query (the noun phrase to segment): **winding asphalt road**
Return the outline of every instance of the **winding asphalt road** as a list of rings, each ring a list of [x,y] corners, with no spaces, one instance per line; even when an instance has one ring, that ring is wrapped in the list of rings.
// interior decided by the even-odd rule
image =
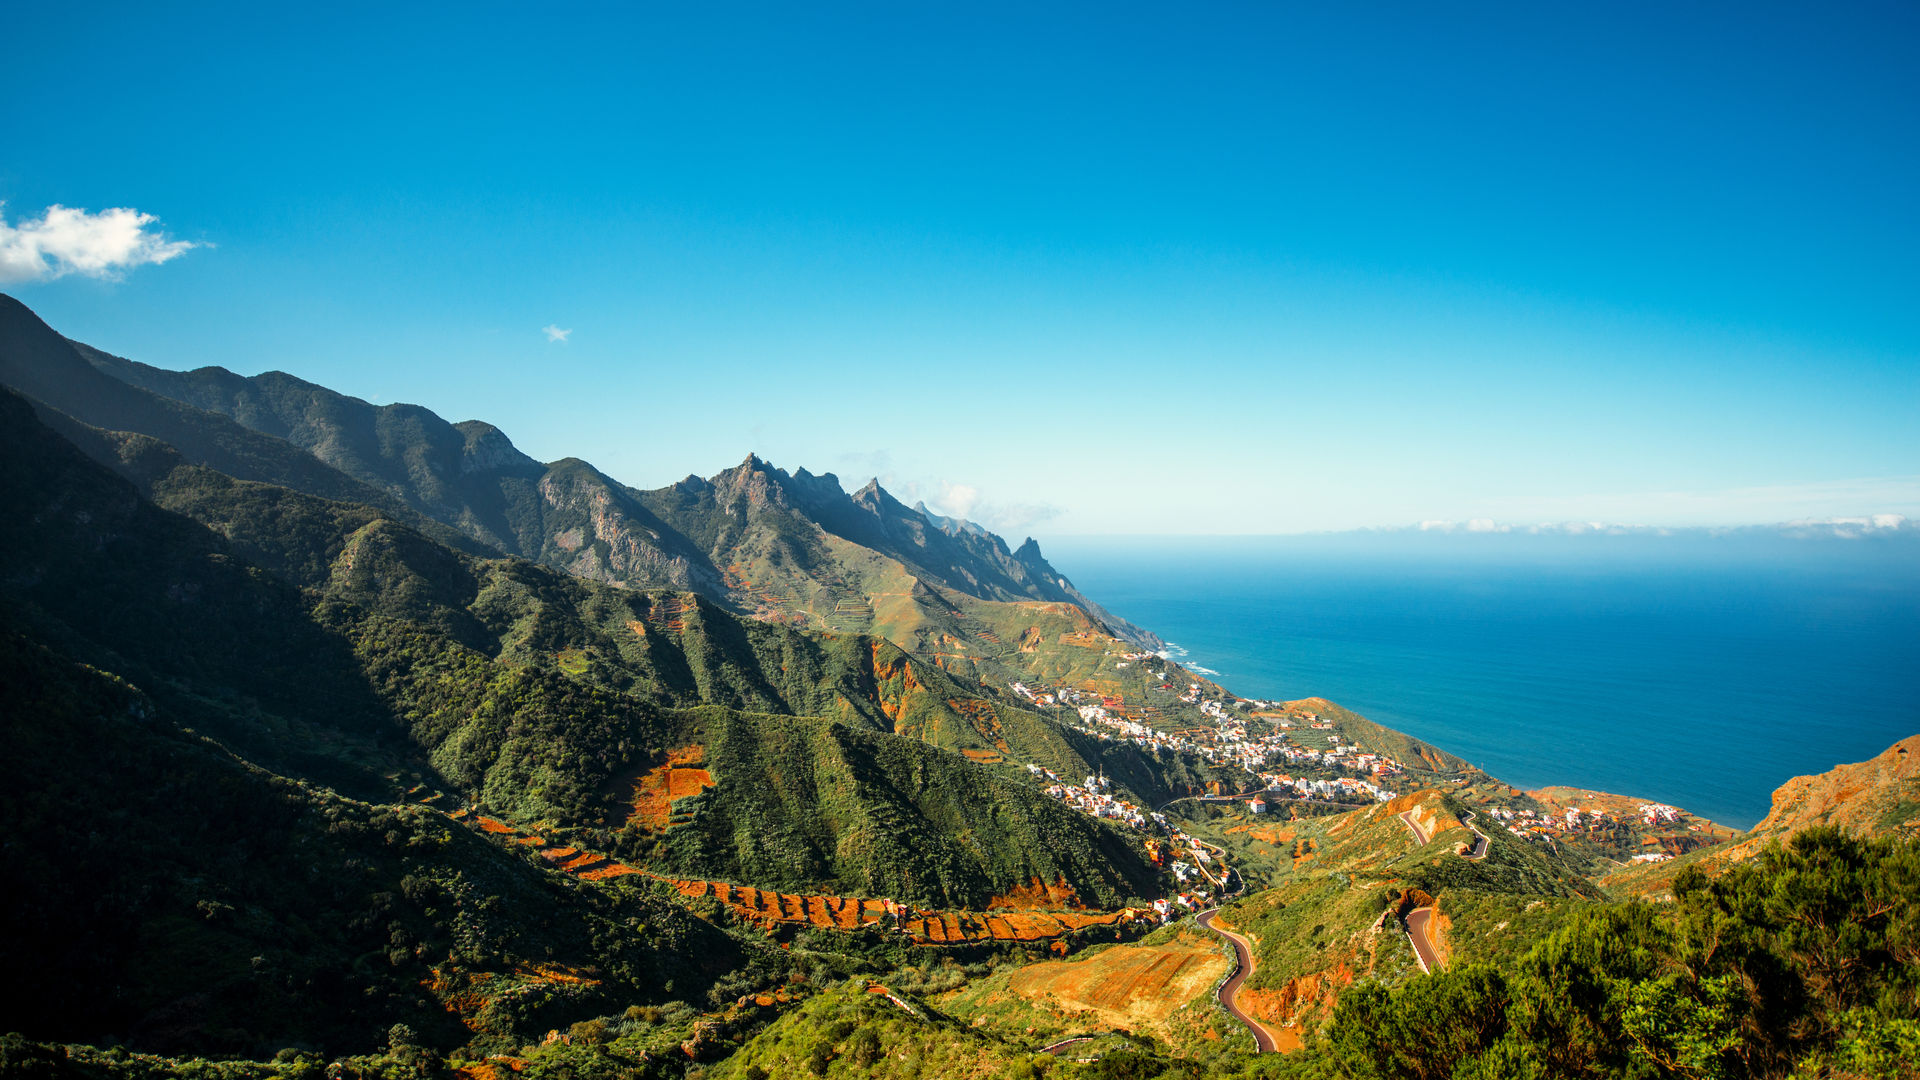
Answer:
[[[1423,972],[1431,972],[1441,967],[1441,960],[1431,936],[1431,921],[1436,909],[1430,906],[1413,909],[1407,913],[1405,924],[1407,933]],[[1467,822],[1475,816],[1475,812],[1466,812],[1460,820],[1477,838],[1475,846],[1461,857],[1470,860],[1484,859],[1488,850],[1489,838]],[[1431,839],[1417,826],[1409,811],[1398,815],[1413,834],[1418,844],[1424,845]]]
[[[1472,860],[1483,859],[1487,854],[1490,841],[1488,837],[1467,822],[1476,816],[1476,812],[1468,811],[1459,819],[1477,838],[1477,843],[1470,853],[1463,857]]]
[[[1219,988],[1217,995],[1220,1004],[1229,1014],[1248,1028],[1254,1036],[1258,1053],[1276,1052],[1277,1045],[1272,1035],[1257,1021],[1240,1010],[1236,1003],[1238,990],[1254,969],[1249,943],[1241,935],[1214,925],[1213,920],[1218,908],[1211,908],[1196,915],[1196,923],[1223,936],[1233,945],[1236,955],[1236,967],[1233,973]]]
[[[1477,841],[1471,851],[1461,856],[1471,861],[1485,858],[1490,842],[1489,838],[1468,822],[1476,816],[1476,812],[1467,811],[1459,819],[1460,823],[1476,836]],[[1432,838],[1420,829],[1413,819],[1411,810],[1397,815],[1412,833],[1419,845],[1424,845]]]
[[[1430,837],[1422,831],[1413,819],[1411,809],[1397,815],[1414,836],[1418,845],[1424,845],[1429,841]]]
[[[1440,968],[1441,961],[1430,935],[1430,922],[1436,910],[1430,906],[1413,909],[1408,913],[1406,921],[1407,932],[1423,971],[1429,973]]]

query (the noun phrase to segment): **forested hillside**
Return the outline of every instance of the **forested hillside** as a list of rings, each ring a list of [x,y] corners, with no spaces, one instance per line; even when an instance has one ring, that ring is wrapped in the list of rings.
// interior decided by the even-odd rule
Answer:
[[[144,1046],[175,1051],[250,1052],[274,1041],[353,1045],[400,1021],[422,1035],[445,1030],[451,985],[497,976],[499,989],[547,968],[593,972],[538,996],[583,1011],[613,992],[640,1003],[677,984],[680,999],[723,976],[755,980],[752,938],[697,945],[702,926],[668,893],[557,876],[447,821],[442,811],[459,803],[616,842],[625,795],[616,783],[665,748],[708,737],[721,783],[656,857],[660,868],[778,886],[856,890],[934,904],[975,905],[1039,879],[1065,882],[1096,905],[1155,893],[1159,878],[1135,842],[1044,797],[1029,783],[921,740],[954,740],[966,689],[883,641],[743,621],[691,595],[630,593],[520,562],[457,553],[366,505],[342,504],[184,464],[173,450],[145,437],[84,433],[172,510],[161,508],[40,423],[24,400],[0,394],[0,553],[4,553],[9,759],[33,765],[7,797],[14,924],[46,931],[8,938],[20,964],[67,973],[32,1027],[81,1039],[131,1031]],[[1080,763],[1064,733],[1030,715],[1036,751]],[[542,1021],[533,1010],[484,1021],[503,1035]],[[423,785],[456,801],[412,807]],[[446,944],[452,934],[479,935],[469,954]],[[281,1004],[244,990],[267,978]],[[846,780],[835,798],[819,797],[829,777]],[[350,891],[314,890],[315,873]],[[763,714],[824,713],[817,721]],[[499,917],[461,930],[484,910]]]
[[[650,492],[626,488],[579,460],[533,463],[487,424],[450,425],[418,406],[373,406],[288,376],[152,369],[66,341],[9,299],[1,307],[0,482],[0,750],[16,769],[0,792],[1,956],[15,973],[0,1073],[102,1077],[655,1077],[807,1075],[1312,1076],[1896,1077],[1920,1051],[1915,844],[1911,747],[1782,788],[1770,821],[1742,845],[1677,811],[1659,823],[1581,815],[1613,797],[1522,795],[1444,752],[1321,699],[1253,703],[1151,651],[1025,546],[836,480],[759,461]],[[1289,1053],[1260,1056],[1200,983],[1214,939],[1182,915],[1213,906],[1251,951],[1236,1005]],[[1081,1064],[1040,1050],[1063,1040],[1087,1052]]]
[[[1047,563],[1031,540],[1016,552],[985,530],[960,528],[898,503],[875,483],[848,497],[835,477],[785,472],[755,458],[704,481],[696,476],[654,492],[629,488],[577,458],[542,464],[519,452],[502,431],[479,420],[451,424],[421,405],[375,405],[277,371],[249,377],[212,367],[183,372],[156,368],[65,340],[11,297],[0,300],[0,380],[87,424],[159,438],[198,462],[243,479],[264,480],[325,497],[367,503],[433,523],[493,551],[527,558],[584,577],[635,587],[692,590],[723,604],[752,610],[783,588],[788,612],[817,627],[838,627],[850,594],[873,604],[861,566],[878,556],[926,587],[993,601],[1048,601],[1075,604],[1115,631],[1149,643],[1157,639],[1100,609]]]

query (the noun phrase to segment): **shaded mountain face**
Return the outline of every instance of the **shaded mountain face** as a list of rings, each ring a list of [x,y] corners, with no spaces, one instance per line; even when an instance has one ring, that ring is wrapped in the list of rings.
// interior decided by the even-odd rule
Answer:
[[[35,769],[0,795],[9,924],[34,930],[0,944],[17,968],[67,972],[65,989],[27,1016],[35,1030],[183,1052],[267,1054],[288,1043],[365,1050],[401,1021],[435,1046],[523,1047],[548,1029],[667,996],[722,1003],[786,977],[790,960],[758,929],[694,910],[647,874],[965,910],[1056,895],[1107,913],[1163,892],[1169,880],[1134,833],[1052,799],[1027,768],[1111,778],[1115,792],[1147,805],[1227,782],[1203,755],[1150,750],[1081,729],[1069,709],[1008,688],[1028,663],[1064,686],[1112,665],[1129,649],[1109,637],[1037,555],[970,530],[947,530],[875,488],[849,497],[834,477],[784,472],[759,462],[650,493],[631,490],[577,459],[534,464],[489,424],[446,424],[423,408],[373,406],[285,376],[160,372],[76,346],[9,299],[0,303],[1,380],[0,487],[0,704],[15,718],[0,743]],[[642,814],[642,780],[691,755],[712,783]]]
[[[485,550],[466,535],[411,510],[392,496],[353,477],[278,438],[254,430],[222,414],[202,409],[118,380],[89,363],[81,348],[54,332],[17,300],[0,294],[0,381],[35,401],[48,422],[59,428],[72,420],[103,429],[140,433],[165,442],[186,458],[240,479],[278,484],[327,498],[375,505],[440,539],[473,550]]]
[[[506,814],[582,827],[620,822],[619,773],[647,765],[655,748],[701,741],[689,726],[734,733],[714,743],[716,760],[735,745],[729,790],[787,799],[777,820],[751,827],[760,802],[716,799],[699,818],[702,836],[753,835],[759,851],[782,828],[819,846],[803,874],[791,858],[757,863],[761,884],[866,888],[936,904],[981,903],[1036,876],[1064,880],[1100,903],[1152,892],[1155,876],[1138,846],[952,750],[1040,763],[1061,772],[1093,771],[1101,752],[1040,716],[986,696],[886,642],[858,636],[824,638],[793,627],[741,619],[691,594],[645,594],[572,577],[517,560],[478,559],[447,548],[373,510],[241,481],[183,462],[162,473],[167,451],[138,438],[123,456],[138,458],[159,507],[38,422],[23,399],[0,394],[0,454],[11,466],[0,477],[0,551],[11,570],[0,591],[19,629],[156,691],[154,699],[266,767],[380,796],[378,775],[273,737],[277,724],[367,743],[372,753],[422,761],[445,789]],[[942,855],[944,869],[924,867],[881,844],[838,843],[839,832],[885,826]],[[781,791],[830,758],[850,770],[856,787],[838,801]],[[748,784],[773,721],[732,711],[823,718],[784,729],[791,761]],[[679,872],[724,872],[737,864],[675,849]],[[1129,772],[1150,791],[1158,764],[1137,753]],[[714,705],[720,718],[694,722],[671,710]],[[939,795],[919,791],[936,774]]]
[[[906,507],[873,482],[849,497],[833,474],[787,473],[754,457],[707,480],[695,477],[653,492],[628,488],[576,457],[542,465],[519,451],[502,431],[479,420],[450,424],[426,408],[404,404],[377,406],[277,371],[245,377],[215,366],[182,372],[155,368],[64,339],[12,298],[0,298],[0,381],[89,426],[148,435],[172,445],[189,460],[243,479],[280,484],[309,494],[412,512],[411,524],[433,521],[485,548],[538,561],[571,574],[629,587],[688,589],[723,604],[819,628],[889,631],[939,620],[945,605],[927,595],[925,610],[905,620],[835,618],[875,607],[872,592],[893,590],[874,569],[875,558],[894,564],[919,587],[993,602],[1056,602],[1078,606],[1099,624],[1137,643],[1159,649],[1161,641],[1097,607],[1048,564],[1031,538],[1016,551],[985,529]]]
[[[541,561],[579,575],[618,584],[714,589],[719,581],[703,559],[634,499],[631,492],[575,458],[545,465],[521,453],[501,430],[477,420],[452,425],[428,409],[410,404],[374,405],[278,371],[246,378],[215,366],[186,372],[162,370],[74,343],[74,350],[98,371],[124,383],[231,420],[253,431],[285,441],[381,494],[498,551]]]

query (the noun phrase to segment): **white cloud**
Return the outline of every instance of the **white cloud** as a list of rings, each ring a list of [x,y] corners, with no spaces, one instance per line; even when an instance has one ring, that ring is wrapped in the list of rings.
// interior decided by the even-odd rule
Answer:
[[[1876,513],[1914,515],[1920,511],[1920,475],[1859,478],[1714,490],[1678,490],[1533,497],[1517,496],[1488,499],[1479,507],[1497,521],[1587,522],[1594,531],[1607,527],[1600,523],[1637,522],[1670,526],[1721,526],[1859,517]]]
[[[890,452],[884,449],[862,452],[844,452],[834,456],[835,469],[855,479],[857,487],[859,478],[880,478],[883,488],[890,485],[893,464]]]
[[[940,494],[927,502],[945,516],[969,520],[973,519],[980,500],[979,490],[975,486],[954,483],[942,480]]]
[[[211,245],[169,239],[163,232],[148,228],[156,222],[156,216],[125,207],[111,208],[96,213],[56,204],[48,207],[39,219],[24,218],[16,224],[7,223],[0,203],[0,284],[54,279],[71,274],[110,279],[133,267],[164,263],[193,248]]]
[[[1062,512],[1059,507],[1044,503],[1006,503],[987,500],[976,486],[943,480],[936,481],[940,490],[937,495],[923,496],[929,508],[943,516],[967,520],[1006,536],[1058,517]],[[909,481],[904,486],[920,498],[923,485]],[[1011,541],[1017,544],[1018,536]]]
[[[563,329],[554,324],[550,324],[542,329],[550,343],[565,343],[573,330],[569,328]]]

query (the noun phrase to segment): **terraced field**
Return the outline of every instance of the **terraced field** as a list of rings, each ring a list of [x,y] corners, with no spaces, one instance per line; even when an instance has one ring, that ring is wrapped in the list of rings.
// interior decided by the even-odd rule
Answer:
[[[887,899],[780,893],[732,883],[675,878],[618,862],[601,853],[566,845],[546,846],[545,837],[525,832],[495,818],[470,815],[462,809],[448,815],[502,842],[540,848],[539,855],[556,869],[590,882],[628,875],[641,875],[669,884],[684,897],[716,899],[736,915],[769,928],[796,924],[852,930],[876,924],[891,925],[918,945],[955,945],[997,941],[1036,943],[1056,940],[1090,929],[1128,925],[1151,917],[1147,911],[1030,910],[948,911],[914,909]],[[1052,895],[1053,891],[1036,885],[1040,895]]]
[[[1207,993],[1226,975],[1232,964],[1214,936],[1188,928],[1154,935],[1157,944],[1125,944],[1103,948],[1084,958],[1041,962],[999,973],[942,998],[940,1007],[954,1014],[1015,1032],[1068,1034],[1118,1030],[1157,1033],[1166,1038],[1173,1015],[1196,1002],[1210,1015]]]

